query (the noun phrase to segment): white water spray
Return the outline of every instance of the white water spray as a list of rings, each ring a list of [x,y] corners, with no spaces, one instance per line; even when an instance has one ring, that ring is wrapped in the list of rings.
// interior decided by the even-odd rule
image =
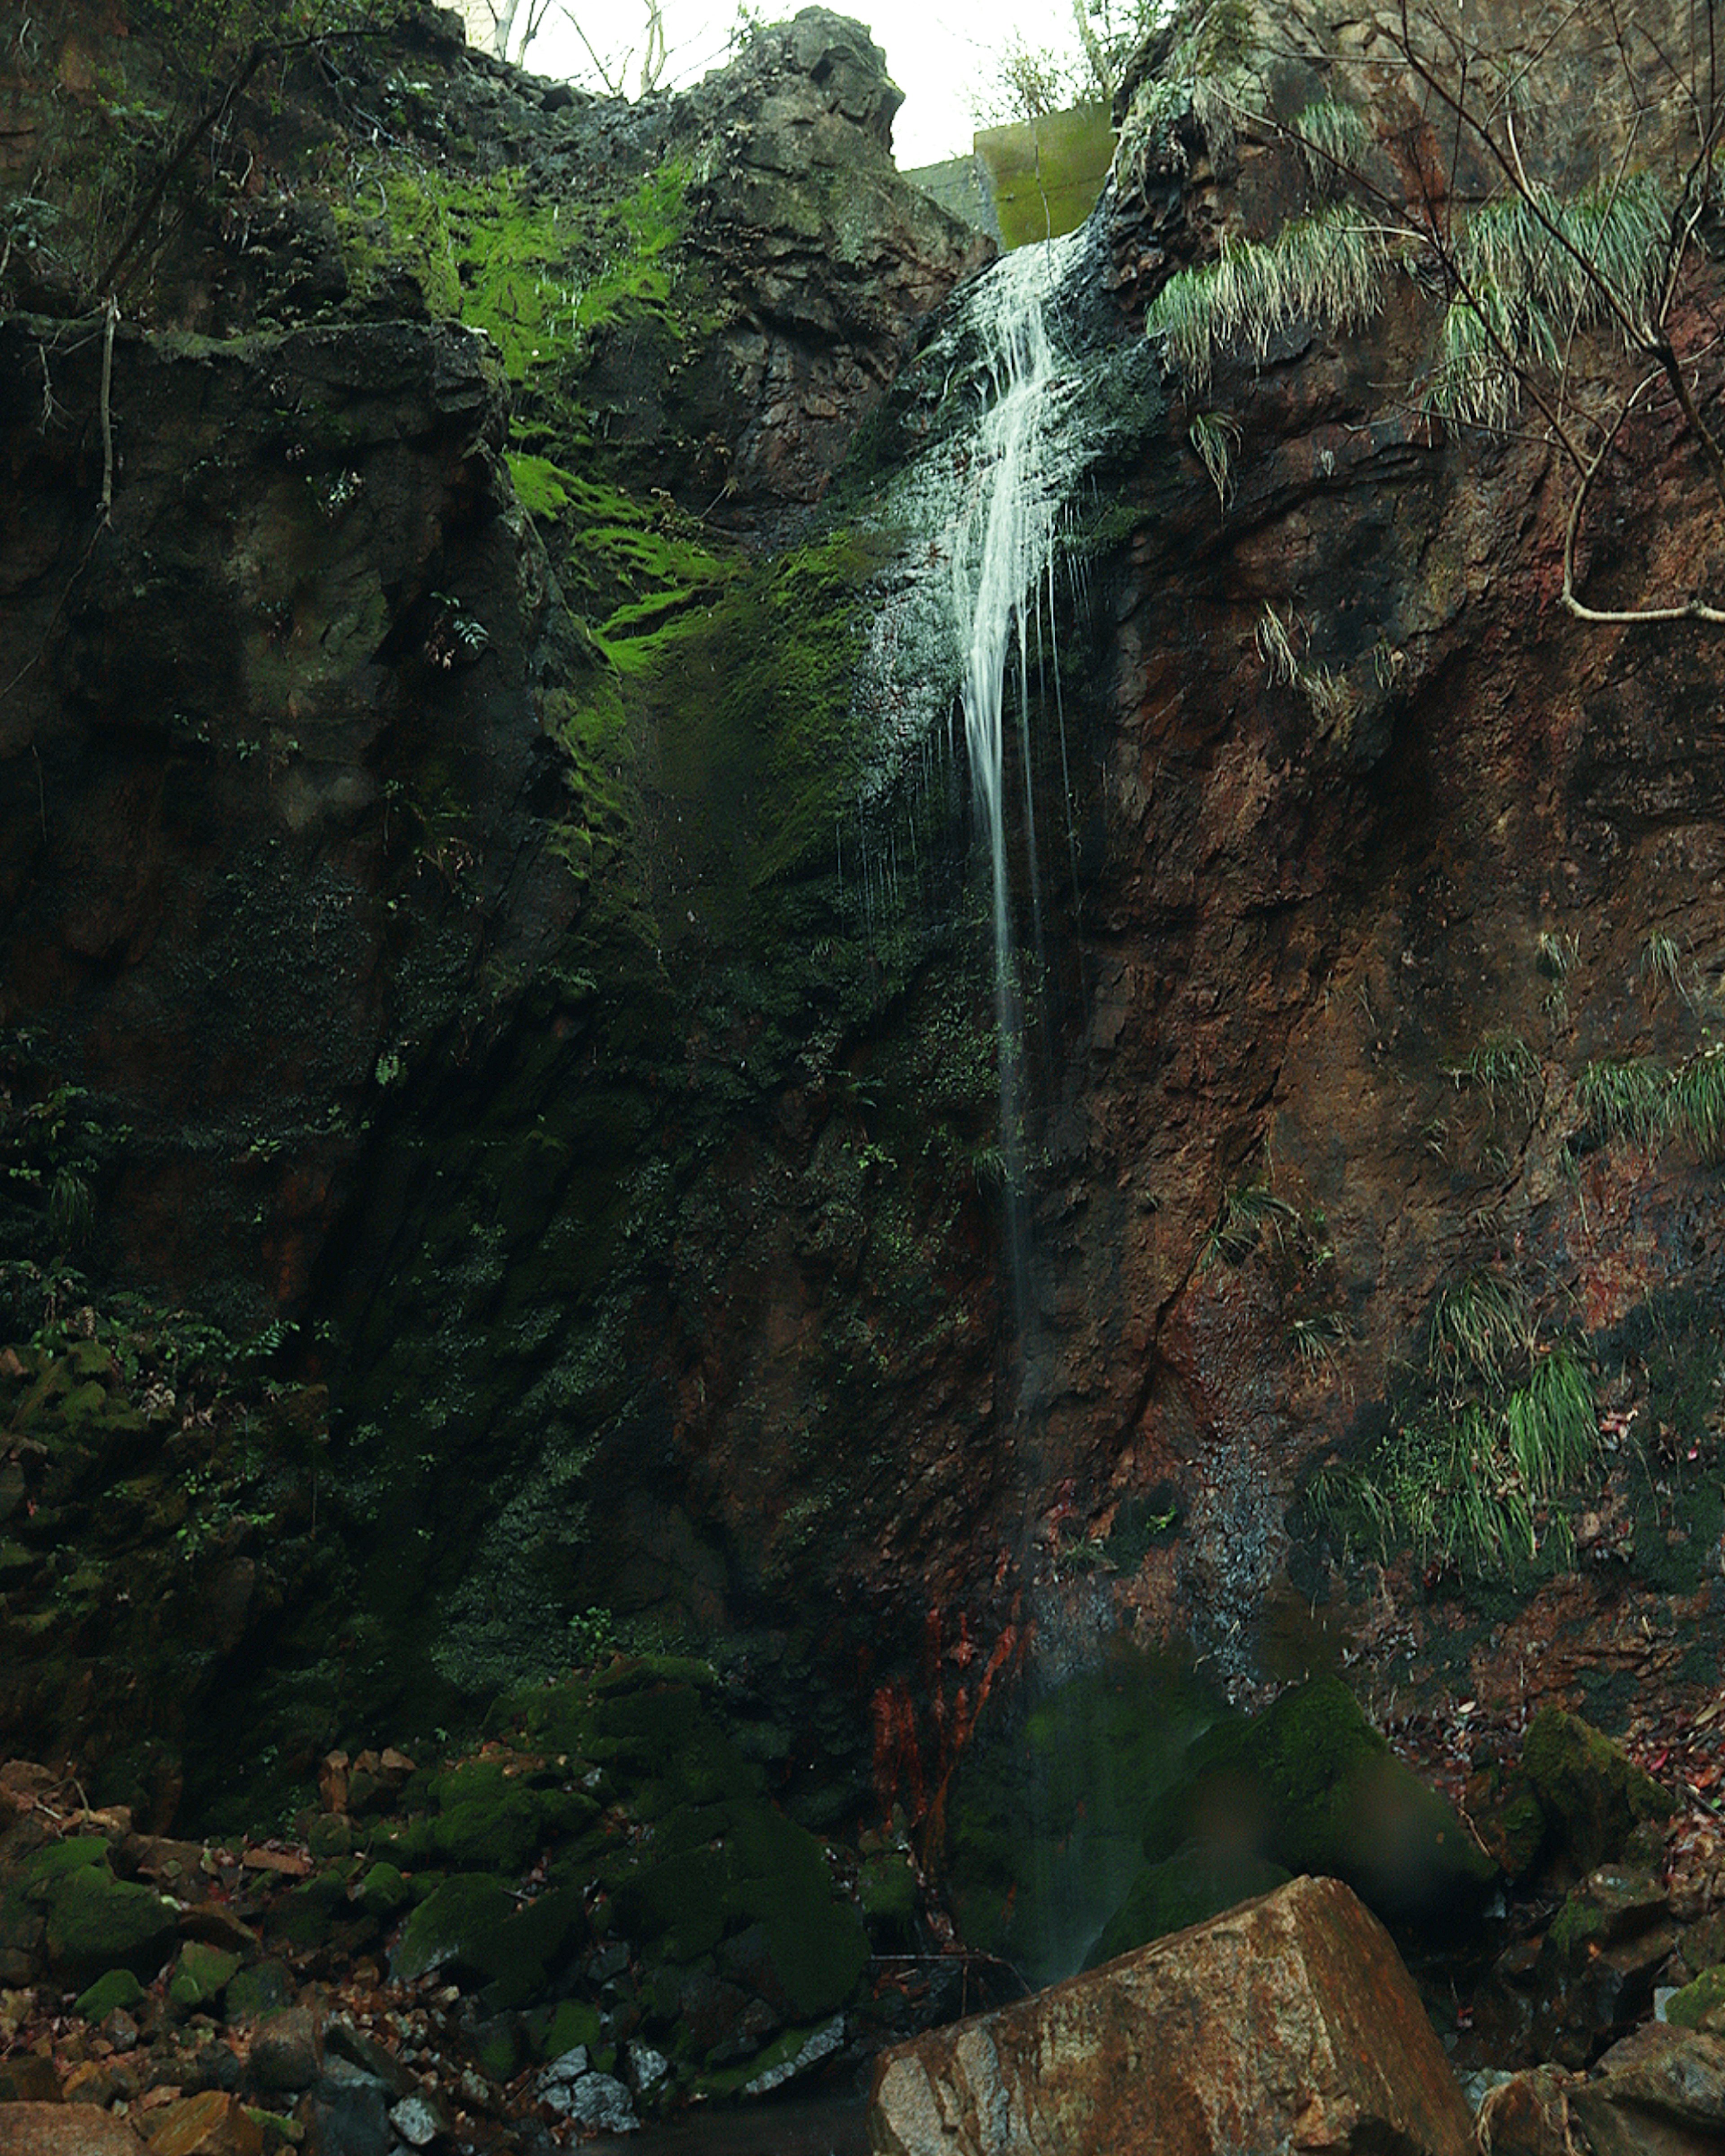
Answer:
[[[1050,302],[1058,288],[1064,249],[1056,244],[1016,251],[998,264],[979,291],[972,314],[986,354],[988,401],[976,434],[963,510],[949,535],[951,602],[963,665],[961,693],[974,802],[990,855],[1002,1153],[1005,1169],[1009,1252],[1020,1337],[1026,1317],[1024,1241],[1019,1215],[1024,1185],[1024,1029],[1009,886],[1005,761],[1009,666],[1015,644],[1018,661],[1018,728],[1034,946],[1041,957],[1041,910],[1029,732],[1029,612],[1034,612],[1040,643],[1042,589],[1052,567],[1062,506],[1071,475],[1071,444],[1064,424],[1069,382],[1050,325]]]

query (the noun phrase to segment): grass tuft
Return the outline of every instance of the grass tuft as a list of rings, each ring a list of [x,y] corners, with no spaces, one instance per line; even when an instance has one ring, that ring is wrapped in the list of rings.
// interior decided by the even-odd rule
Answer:
[[[1271,241],[1260,243],[1233,235],[1224,239],[1215,262],[1179,272],[1163,287],[1146,314],[1145,333],[1163,337],[1168,362],[1191,392],[1202,395],[1209,386],[1216,359],[1226,347],[1243,345],[1260,367],[1276,341],[1299,321],[1325,321],[1346,334],[1363,327],[1381,307],[1390,259],[1387,240],[1348,206],[1337,204],[1289,222]]]

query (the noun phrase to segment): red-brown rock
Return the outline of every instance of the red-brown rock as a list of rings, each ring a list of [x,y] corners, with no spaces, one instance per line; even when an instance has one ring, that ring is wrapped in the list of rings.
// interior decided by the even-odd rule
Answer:
[[[1391,2148],[1414,2156],[1460,2156],[1471,2146],[1468,2110],[1389,1935],[1344,1885],[1308,1877],[1010,2007],[942,2030],[883,2055],[868,2120],[875,2156],[1001,2156],[1025,2148],[1059,2148],[1065,2156],[1222,2156],[1222,2151],[1273,2148],[1345,2153]]]
[[[144,2156],[144,2144],[125,2120],[88,2105],[39,2102],[14,2102],[0,2107],[0,2156]]]

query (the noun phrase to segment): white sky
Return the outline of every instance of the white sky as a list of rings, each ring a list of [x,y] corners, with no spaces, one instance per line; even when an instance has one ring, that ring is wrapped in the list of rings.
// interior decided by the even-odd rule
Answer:
[[[968,92],[993,78],[996,56],[1015,29],[1034,47],[1072,44],[1067,0],[824,0],[826,3],[867,23],[906,99],[894,122],[894,152],[900,167],[908,169],[969,151],[973,127]],[[664,0],[673,82],[691,81],[725,61],[728,33],[736,19],[735,0]],[[644,20],[643,0],[573,0],[576,13],[596,49],[609,59],[639,44]],[[591,76],[586,54],[561,5],[554,0],[544,28],[528,50],[525,64],[542,75]],[[758,11],[769,22],[788,18],[805,0],[768,0]],[[633,93],[639,58],[629,81]]]

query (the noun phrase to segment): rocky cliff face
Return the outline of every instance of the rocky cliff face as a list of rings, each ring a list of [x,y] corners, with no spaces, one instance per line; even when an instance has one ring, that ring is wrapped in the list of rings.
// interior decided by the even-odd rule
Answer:
[[[873,476],[941,425],[952,352],[918,336],[978,244],[892,172],[890,83],[856,26],[810,10],[685,99],[593,105],[461,51],[443,18],[298,57],[250,83],[126,259],[116,326],[93,308],[128,222],[106,210],[84,256],[66,236],[91,170],[149,173],[71,16],[48,17],[6,92],[54,172],[69,221],[18,232],[0,352],[17,517],[0,552],[18,657],[0,716],[5,976],[18,1337],[81,1308],[129,1385],[116,1291],[202,1304],[234,1330],[300,1319],[278,1374],[330,1382],[336,1407],[300,1582],[276,1578],[226,1453],[221,1557],[258,1568],[224,1652],[285,1763],[385,1709],[423,1718],[568,1655],[572,1618],[715,1650],[773,1730],[775,1771],[815,1808],[857,1774],[870,1697],[888,1761],[950,1763],[988,1676],[1114,1626],[1199,1643],[1239,1685],[1312,1656],[1315,1602],[1373,1667],[1453,1635],[1457,1681],[1502,1691],[1536,1638],[1553,1687],[1640,1649],[1676,1671],[1681,1629],[1712,1592],[1716,1238],[1695,1143],[1601,1113],[1596,1065],[1703,1071],[1719,936],[1714,649],[1704,630],[1583,629],[1555,611],[1562,480],[1541,441],[1445,439],[1409,397],[1430,324],[1409,284],[1360,336],[1296,326],[1255,367],[1224,357],[1210,396],[1233,444],[1220,499],[1193,447],[1194,400],[1141,377],[1087,529],[1090,600],[1064,623],[1076,893],[1050,896],[1027,1359],[1002,1291],[992,988],[961,781],[908,793],[869,834],[897,853],[847,859],[864,775],[850,685],[903,536],[867,531]],[[1184,111],[1141,148],[1099,213],[1096,336],[1133,342],[1153,295],[1226,228],[1270,234],[1313,185],[1286,136],[1231,145]],[[1438,1433],[1509,1411],[1568,1337],[1607,1453],[1586,1512],[1546,1505],[1485,1587],[1455,1535],[1369,1522],[1453,1475]],[[1692,450],[1657,406],[1633,423],[1635,474],[1594,541],[1600,587],[1699,571]],[[40,1717],[63,1651],[41,1626],[8,1635]],[[13,1514],[22,1609],[53,1579],[48,1540]],[[1323,81],[1289,61],[1275,93],[1296,110]],[[1051,744],[1033,774],[1056,819],[1063,787]],[[1405,145],[1393,100],[1373,107],[1389,166]],[[79,1088],[77,1147],[42,1143]],[[166,66],[112,28],[112,65]],[[92,1442],[85,1507],[113,1481]]]

